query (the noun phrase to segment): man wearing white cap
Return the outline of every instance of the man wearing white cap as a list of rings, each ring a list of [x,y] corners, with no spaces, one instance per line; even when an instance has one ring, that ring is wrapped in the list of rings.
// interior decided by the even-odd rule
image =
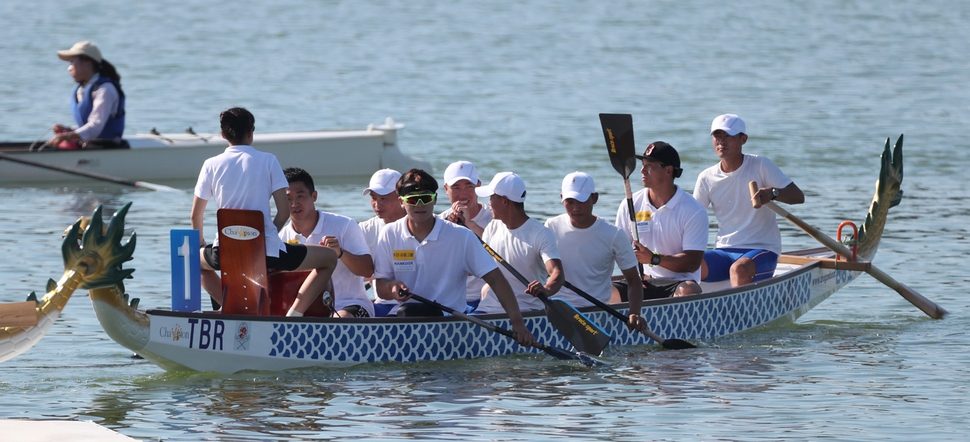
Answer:
[[[704,260],[703,280],[712,282],[730,279],[732,287],[768,278],[773,275],[781,249],[781,237],[774,213],[767,209],[753,209],[752,202],[757,201],[764,203],[775,200],[791,204],[800,204],[804,202],[804,195],[797,185],[767,157],[742,153],[742,147],[748,139],[744,122],[735,114],[724,114],[715,118],[711,127],[712,144],[721,161],[701,172],[694,187],[694,196],[705,208],[711,206],[719,224],[715,249],[705,253]],[[750,196],[749,181],[755,181],[759,189],[755,196]]]
[[[86,148],[116,148],[121,146],[125,120],[125,97],[120,84],[120,76],[113,65],[102,58],[100,51],[94,43],[83,41],[75,44],[69,49],[56,52],[59,58],[70,63],[68,70],[72,77],[78,84],[72,96],[72,113],[77,126],[73,129],[59,124],[53,127],[54,136],[45,144],[52,146],[69,149]]]
[[[533,280],[525,286],[502,266],[502,271],[515,293],[521,311],[540,310],[544,308],[543,303],[535,297],[540,294],[552,296],[558,292],[564,280],[562,265],[557,244],[552,231],[527,215],[524,208],[526,189],[524,181],[517,175],[511,172],[502,172],[495,175],[488,186],[476,188],[479,197],[487,197],[495,220],[486,227],[482,239],[500,256],[527,279]],[[476,310],[483,313],[496,313],[502,311],[502,306],[490,287]]]
[[[644,264],[644,298],[650,299],[697,294],[702,291],[699,285],[700,271],[709,236],[709,221],[706,209],[687,193],[681,190],[673,181],[683,174],[679,155],[672,145],[662,141],[657,141],[647,146],[642,155],[635,156],[642,161],[641,178],[644,188],[632,195],[639,241],[633,241],[631,222],[628,205],[625,201],[619,205],[616,217],[616,224],[633,244],[638,263]]]
[[[475,189],[481,185],[478,172],[474,165],[467,161],[457,161],[448,166],[444,174],[445,190],[450,202],[451,206],[439,215],[439,217],[466,227],[473,231],[476,235],[481,236],[485,228],[493,218],[490,207],[479,202]]]
[[[476,166],[467,161],[457,161],[447,167],[444,174],[445,191],[452,206],[437,216],[441,218],[466,227],[479,237],[483,236],[484,228],[494,219],[490,206],[478,202],[478,196],[475,191],[481,184]],[[473,311],[478,305],[482,297],[481,293],[485,283],[482,279],[469,275],[467,282],[466,302]]]
[[[635,256],[627,238],[619,229],[593,213],[593,207],[599,199],[591,175],[579,171],[567,174],[562,183],[561,200],[567,213],[548,219],[545,225],[556,237],[564,270],[568,270],[570,283],[605,303],[609,303],[612,295],[612,275],[615,264],[620,268],[628,283],[627,298],[630,302],[630,321],[635,327],[639,327],[643,293]],[[564,286],[556,296],[577,307],[586,307],[594,305]]]
[[[368,187],[363,190],[363,194],[370,196],[371,205],[375,216],[359,224],[372,257],[376,259],[376,250],[378,237],[383,227],[404,217],[406,212],[400,201],[396,186],[402,174],[392,169],[381,169],[372,175]],[[378,297],[375,301],[375,315],[380,316],[385,316],[391,313],[398,304],[396,300],[387,300]]]

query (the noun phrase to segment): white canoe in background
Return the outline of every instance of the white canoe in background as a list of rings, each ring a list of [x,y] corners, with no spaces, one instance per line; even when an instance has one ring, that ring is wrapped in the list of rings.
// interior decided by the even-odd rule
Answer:
[[[205,159],[220,154],[228,144],[219,134],[138,134],[124,138],[130,143],[131,149],[85,150],[63,150],[27,151],[31,143],[0,143],[0,152],[32,161],[59,167],[143,181],[162,180],[195,180]],[[367,176],[382,168],[392,168],[403,172],[412,168],[432,169],[430,163],[404,154],[397,146],[397,132],[405,127],[388,117],[384,124],[376,127],[372,125],[363,130],[312,131],[304,132],[255,133],[253,145],[257,149],[274,154],[284,168],[293,166],[305,169],[316,177]],[[85,178],[8,161],[0,161],[0,185],[27,184],[81,180]]]

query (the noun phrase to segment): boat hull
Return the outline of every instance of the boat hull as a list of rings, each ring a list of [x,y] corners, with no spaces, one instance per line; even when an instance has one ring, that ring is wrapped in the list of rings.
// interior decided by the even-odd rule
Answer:
[[[128,347],[166,369],[230,373],[245,370],[280,370],[305,367],[344,367],[363,363],[432,361],[491,357],[520,353],[539,353],[535,349],[519,347],[513,340],[457,318],[414,318],[314,319],[256,316],[234,316],[206,313],[182,313],[150,309],[146,313],[150,323],[147,342],[140,348]],[[829,269],[810,264],[784,275],[739,289],[689,297],[646,301],[642,313],[655,333],[666,338],[691,339],[709,339],[754,329],[765,325],[793,321],[858,276],[859,272]],[[643,334],[629,332],[625,325],[599,309],[583,309],[587,315],[613,337],[613,345],[638,345],[655,343]],[[526,325],[541,343],[569,349],[569,344],[540,311],[525,316]],[[482,315],[483,319],[501,327],[510,328],[508,319],[500,315]],[[616,305],[624,314],[628,305]]]
[[[91,150],[66,150],[33,152],[3,149],[4,154],[57,167],[142,181],[175,180],[195,180],[204,161],[223,152],[228,143],[218,135],[164,134],[161,135],[135,135],[127,139],[132,147],[128,149]],[[255,134],[253,144],[257,149],[274,154],[284,168],[296,166],[303,168],[316,177],[345,177],[369,175],[382,168],[408,170],[415,167],[432,170],[429,163],[406,155],[400,151],[396,143],[397,127],[382,130],[332,131]],[[0,161],[0,184],[24,184],[84,180],[76,176],[8,161]]]

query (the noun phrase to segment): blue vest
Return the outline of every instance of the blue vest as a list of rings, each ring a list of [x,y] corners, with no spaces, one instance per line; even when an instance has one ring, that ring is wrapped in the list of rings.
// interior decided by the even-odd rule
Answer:
[[[78,127],[83,126],[87,121],[93,108],[93,101],[91,97],[91,92],[105,83],[112,83],[115,87],[119,94],[119,99],[117,113],[109,116],[108,120],[101,133],[94,136],[93,138],[104,139],[111,139],[120,138],[123,134],[125,119],[125,98],[122,94],[119,85],[110,79],[102,76],[95,83],[92,87],[85,91],[81,102],[77,102],[77,93],[78,89],[84,87],[79,84],[72,95],[71,99],[73,116]]]

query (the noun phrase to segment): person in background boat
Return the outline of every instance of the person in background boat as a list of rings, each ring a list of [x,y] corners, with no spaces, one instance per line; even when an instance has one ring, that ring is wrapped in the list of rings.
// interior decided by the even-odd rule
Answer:
[[[376,291],[381,298],[397,300],[402,303],[397,312],[397,316],[440,316],[444,313],[437,308],[410,300],[411,292],[459,311],[465,308],[466,275],[472,274],[483,279],[493,287],[511,322],[515,339],[521,346],[535,346],[535,340],[531,332],[526,328],[512,289],[492,258],[485,250],[476,236],[469,230],[437,218],[434,214],[434,207],[437,196],[438,184],[431,175],[421,169],[412,169],[400,178],[396,187],[407,212],[407,216],[386,226],[380,233],[375,260]]]
[[[337,264],[337,254],[330,248],[315,245],[285,244],[278,236],[278,229],[282,227],[289,215],[286,191],[288,184],[280,164],[274,155],[256,150],[252,146],[254,127],[254,117],[247,109],[237,107],[221,112],[220,119],[222,135],[230,144],[222,154],[207,159],[202,166],[195,189],[191,215],[191,227],[200,231],[202,283],[207,292],[222,305],[221,283],[216,270],[220,270],[217,234],[213,244],[206,246],[203,228],[204,213],[208,200],[214,198],[218,208],[258,210],[263,213],[267,268],[282,271],[312,270],[302,286],[287,316],[302,316],[311,303],[326,287]],[[271,220],[269,201],[272,197],[278,211]]]
[[[125,96],[120,84],[120,76],[113,65],[103,58],[97,46],[88,40],[74,44],[70,49],[57,51],[58,58],[70,62],[68,71],[78,84],[71,97],[71,107],[76,126],[73,128],[57,124],[52,129],[55,135],[45,144],[66,149],[93,148],[117,148],[125,146],[122,138],[125,122]]]
[[[373,302],[368,298],[364,288],[364,278],[372,277],[374,266],[370,251],[361,230],[355,221],[348,217],[316,209],[315,204],[318,195],[312,178],[305,170],[291,167],[283,170],[290,188],[285,191],[289,202],[290,221],[279,231],[279,237],[288,244],[309,244],[320,245],[332,249],[337,255],[338,262],[331,278],[334,292],[334,309],[339,317],[375,317]]]
[[[640,315],[643,297],[643,289],[637,267],[637,260],[626,236],[616,227],[593,213],[593,206],[599,201],[593,178],[589,174],[577,171],[566,175],[562,183],[560,198],[566,213],[548,219],[544,225],[554,234],[559,249],[563,268],[569,272],[571,283],[604,303],[610,303],[612,292],[612,277],[614,265],[618,266],[627,281],[626,299],[630,302],[629,322],[631,329],[646,329],[646,322]],[[595,305],[566,287],[564,287],[555,295],[576,307],[587,307]]]
[[[744,121],[735,114],[725,114],[714,118],[711,128],[712,143],[720,162],[699,173],[694,189],[694,196],[705,208],[711,206],[719,225],[715,248],[705,253],[701,280],[713,282],[730,279],[732,287],[768,278],[773,275],[781,249],[781,237],[774,212],[768,209],[754,209],[751,204],[756,200],[761,202],[778,201],[790,204],[800,204],[804,202],[804,195],[797,185],[767,157],[742,153],[742,147],[748,139]],[[759,189],[753,197],[749,192],[749,181],[755,181]]]
[[[375,216],[359,224],[364,235],[372,257],[376,257],[376,250],[378,237],[383,227],[406,216],[406,212],[399,198],[396,188],[397,182],[402,175],[397,171],[392,169],[381,169],[373,174],[367,188],[363,190],[363,195],[370,195],[370,200]],[[398,301],[376,297],[374,304],[376,316],[381,317],[394,313],[394,309],[399,305]],[[372,281],[373,277],[367,280]]]
[[[700,269],[707,246],[709,233],[709,221],[706,209],[673,182],[682,175],[682,169],[678,152],[668,142],[656,141],[648,146],[642,155],[635,156],[642,161],[641,178],[644,188],[633,194],[633,201],[639,242],[633,240],[631,219],[626,201],[621,202],[616,215],[616,226],[626,234],[628,241],[633,242],[633,247],[639,263],[646,265],[643,269],[644,298],[651,299],[697,294],[703,291],[698,283],[700,276]]]
[[[467,161],[458,161],[449,165],[444,173],[445,187],[451,206],[437,216],[441,218],[466,227],[473,232],[476,236],[481,237],[485,228],[493,219],[491,208],[487,205],[479,202],[475,189],[481,186],[478,172],[475,166]],[[467,282],[466,302],[470,310],[474,310],[480,303],[485,282],[481,279],[469,275]]]
[[[563,269],[558,247],[553,233],[539,222],[529,217],[525,210],[526,188],[524,181],[517,175],[511,172],[500,172],[494,176],[489,185],[475,189],[479,197],[487,197],[495,219],[485,229],[482,240],[509,264],[527,279],[533,280],[525,286],[502,266],[501,271],[513,288],[519,307],[522,311],[541,310],[545,305],[535,297],[539,295],[552,296],[558,292],[564,281]],[[494,288],[490,285],[485,288],[482,300],[475,312],[494,313],[499,312],[502,306],[496,298]]]

